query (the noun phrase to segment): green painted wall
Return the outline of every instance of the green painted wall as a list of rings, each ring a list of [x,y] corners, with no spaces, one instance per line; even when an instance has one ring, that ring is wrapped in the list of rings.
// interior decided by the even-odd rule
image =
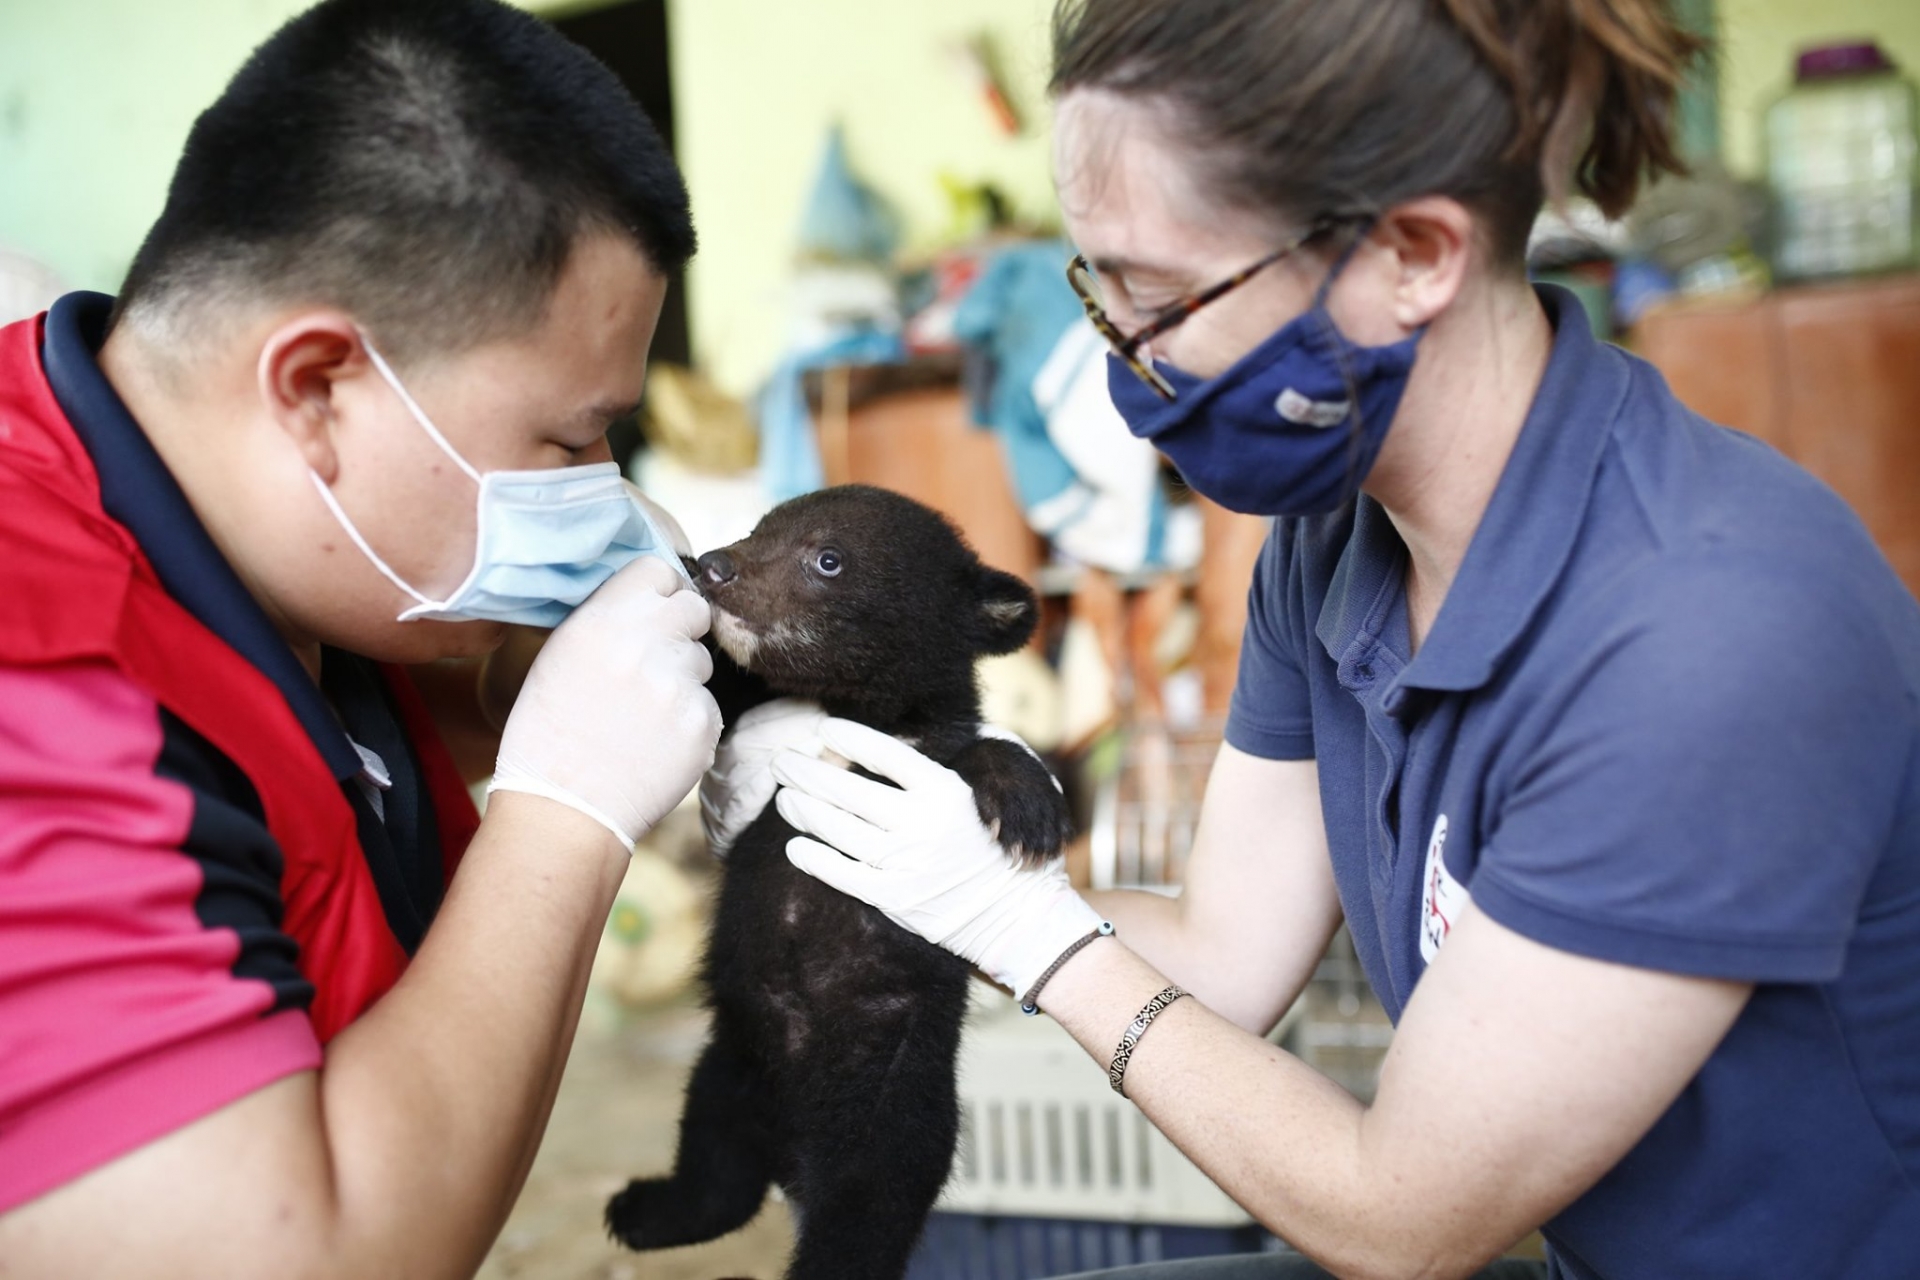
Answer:
[[[77,287],[116,288],[144,232],[161,210],[169,177],[192,122],[256,45],[311,0],[0,0],[0,239],[45,260]],[[552,10],[563,0],[533,1],[526,7]]]
[[[763,373],[781,344],[782,296],[797,220],[828,124],[845,121],[852,161],[905,213],[911,241],[930,242],[946,218],[938,175],[996,180],[1025,211],[1049,208],[1043,85],[1049,0],[670,0],[680,146],[703,239],[690,294],[696,349],[726,385],[744,389]],[[252,47],[306,0],[0,0],[0,239],[42,257],[77,285],[113,289],[162,200],[166,181],[189,124]],[[1757,115],[1786,82],[1793,49],[1813,41],[1864,33],[1880,40],[1903,66],[1920,71],[1920,2],[1906,0],[1719,0],[1721,113],[1726,153],[1736,172],[1758,171]],[[998,135],[944,50],[954,41],[983,29],[999,42],[1017,101],[1037,126],[1015,140]],[[577,8],[593,0],[524,0],[537,11]]]
[[[1043,124],[1046,0],[671,0],[677,127],[704,245],[689,288],[696,345],[732,386],[747,387],[762,374],[781,343],[777,284],[787,273],[793,229],[830,120],[846,121],[852,157],[902,207],[912,239],[925,242],[945,220],[938,173],[999,180],[1025,209],[1051,207],[1045,140],[1040,131],[1011,141],[997,134],[943,49],[953,41],[987,28],[1000,40],[1023,107]],[[77,286],[112,290],[163,202],[166,183],[190,124],[252,48],[306,0],[0,0],[0,238],[45,260]],[[522,0],[537,12],[590,8],[593,0]]]
[[[1717,0],[1721,63],[1720,68],[1721,118],[1726,159],[1734,172],[1755,177],[1761,172],[1760,119],[1767,105],[1789,87],[1795,53],[1805,46],[1863,38],[1876,39],[1908,76],[1920,77],[1920,0]]]
[[[1044,91],[1049,0],[680,0],[670,12],[675,62],[676,126],[703,244],[689,280],[695,348],[721,384],[740,390],[764,375],[781,348],[784,291],[798,223],[831,121],[844,122],[850,162],[903,213],[909,242],[927,243],[947,221],[939,174],[996,181],[1022,212],[1052,212]],[[1000,47],[1015,99],[1031,121],[1027,135],[1003,137],[944,49],[980,29],[990,31]]]

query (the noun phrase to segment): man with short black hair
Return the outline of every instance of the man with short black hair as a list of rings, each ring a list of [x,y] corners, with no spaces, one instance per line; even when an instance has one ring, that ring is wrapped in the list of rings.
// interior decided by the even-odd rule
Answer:
[[[720,724],[705,684],[707,608],[679,568],[676,525],[625,487],[604,443],[607,426],[637,403],[667,278],[694,250],[685,188],[661,141],[609,72],[539,21],[493,0],[324,0],[264,43],[193,129],[168,196],[117,300],[77,293],[0,333],[0,838],[0,1252],[9,1276],[465,1276],[477,1269],[526,1175],[557,1087],[598,934],[634,841],[681,798],[709,762]],[[479,821],[435,725],[436,714],[506,709],[486,820]],[[561,624],[526,671],[530,630]]]

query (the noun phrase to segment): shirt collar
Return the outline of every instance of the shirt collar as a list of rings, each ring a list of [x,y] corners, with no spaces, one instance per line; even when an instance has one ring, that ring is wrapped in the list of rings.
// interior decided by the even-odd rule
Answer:
[[[1555,332],[1547,367],[1514,448],[1428,637],[1398,682],[1401,687],[1463,692],[1486,684],[1559,582],[1583,523],[1603,451],[1630,384],[1626,357],[1595,338],[1576,296],[1555,285],[1535,286]],[[1402,594],[1396,580],[1405,548],[1373,498],[1362,496],[1349,540],[1333,575],[1318,634],[1337,661],[1360,627],[1379,627],[1383,594]]]
[[[41,354],[51,392],[95,464],[105,511],[134,535],[164,588],[181,605],[274,683],[339,780],[353,778],[363,765],[315,682],[219,551],[166,466],[99,367],[96,356],[104,341],[113,299],[97,293],[68,293],[47,313]]]

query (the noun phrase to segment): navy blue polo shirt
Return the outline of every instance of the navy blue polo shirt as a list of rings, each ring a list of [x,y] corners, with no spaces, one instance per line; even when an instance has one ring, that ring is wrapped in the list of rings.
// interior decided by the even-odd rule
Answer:
[[[1517,444],[1428,638],[1411,657],[1404,590],[1406,551],[1381,507],[1366,496],[1332,516],[1277,521],[1257,567],[1227,741],[1260,758],[1315,759],[1338,889],[1363,968],[1395,1020],[1466,902],[1546,946],[1626,965],[1756,983],[1745,1011],[1684,1093],[1622,1162],[1545,1229],[1558,1275],[1584,1278],[1842,1276],[1855,1280],[1920,1276],[1920,611],[1850,510],[1828,489],[1756,439],[1712,425],[1682,407],[1650,365],[1595,339],[1570,293],[1539,290],[1556,332],[1549,365]]]
[[[420,764],[377,666],[358,655],[324,647],[318,686],[222,555],[151,443],[97,365],[113,299],[84,291],[64,296],[47,314],[42,353],[50,388],[98,471],[104,509],[132,533],[170,595],[274,683],[339,781],[355,813],[357,831],[390,928],[409,955],[417,948],[442,896],[444,877],[439,829]],[[293,943],[278,933],[280,852],[266,828],[258,796],[239,768],[197,733],[163,709],[164,749],[157,771],[190,787],[196,803],[189,847],[214,885],[227,885],[209,922],[234,928],[246,942],[235,968],[272,980],[283,1005],[305,1005],[312,991],[292,966]]]

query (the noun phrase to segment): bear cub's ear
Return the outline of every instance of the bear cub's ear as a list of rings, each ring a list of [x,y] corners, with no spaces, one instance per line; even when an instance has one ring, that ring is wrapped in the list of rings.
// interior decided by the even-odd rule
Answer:
[[[1023,646],[1032,635],[1038,620],[1038,602],[1035,593],[1022,579],[1005,572],[981,566],[976,571],[975,587],[978,602],[977,651],[987,655],[1000,655],[1014,652]]]

